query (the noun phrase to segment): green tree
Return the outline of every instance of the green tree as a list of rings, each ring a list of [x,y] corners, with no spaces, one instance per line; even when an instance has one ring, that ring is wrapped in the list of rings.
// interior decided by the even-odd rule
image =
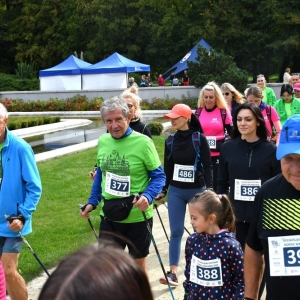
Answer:
[[[189,70],[189,74],[191,78],[192,82],[191,83],[198,87],[204,86],[207,82],[214,81],[220,85],[225,82],[228,82],[235,86],[238,90],[243,91],[246,87],[248,80],[248,74],[246,71],[239,69],[234,61],[233,57],[227,55],[222,52],[218,53],[214,50],[208,52],[203,46],[198,46],[197,51],[197,55],[196,60],[199,62],[188,62]]]
[[[63,1],[57,0],[24,0],[22,9],[19,16],[10,22],[9,39],[15,46],[17,52],[15,58],[16,62],[29,61],[35,61],[40,69],[52,66],[60,62],[76,50],[82,51],[76,47],[80,46],[80,42],[77,36],[80,36],[80,23],[76,23],[79,19],[78,14],[78,10],[76,9],[75,0],[67,0]]]

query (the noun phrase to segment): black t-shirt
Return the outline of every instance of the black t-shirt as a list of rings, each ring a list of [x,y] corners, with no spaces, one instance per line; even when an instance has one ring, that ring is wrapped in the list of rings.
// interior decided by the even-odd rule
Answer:
[[[188,82],[189,80],[189,78],[187,74],[184,74],[183,77],[183,82]]]
[[[266,300],[278,300],[299,299],[299,293],[300,273],[296,276],[270,276],[270,265],[269,256],[268,237],[276,237],[300,235],[300,191],[297,190],[280,174],[265,183],[256,195],[255,199],[254,218],[251,223],[247,239],[247,244],[253,249],[257,251],[263,251],[265,260],[265,272],[267,287],[267,296]],[[299,262],[300,258],[296,256],[295,257]]]

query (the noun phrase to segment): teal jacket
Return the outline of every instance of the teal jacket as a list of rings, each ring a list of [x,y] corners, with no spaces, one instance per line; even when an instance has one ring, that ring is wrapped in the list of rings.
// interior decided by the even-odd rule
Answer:
[[[6,137],[1,155],[2,159],[2,172],[3,176],[1,184],[0,195],[0,237],[17,237],[19,236],[18,232],[12,231],[7,225],[4,215],[17,215],[20,213],[25,217],[25,223],[21,231],[24,236],[32,232],[32,214],[35,210],[41,196],[42,189],[41,182],[33,151],[30,145],[22,139],[16,136],[6,129]]]
[[[287,115],[285,108],[285,101],[281,98],[275,103],[274,107],[276,110],[280,118],[281,125],[283,126],[283,125],[287,119],[288,118]],[[300,100],[299,100],[293,95],[292,105],[291,110],[292,115],[299,114],[300,112]]]

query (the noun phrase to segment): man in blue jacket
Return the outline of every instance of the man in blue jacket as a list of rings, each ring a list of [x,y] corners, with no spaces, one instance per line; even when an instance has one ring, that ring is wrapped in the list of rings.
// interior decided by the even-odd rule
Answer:
[[[6,127],[8,123],[8,114],[6,108],[0,103],[0,149],[1,153],[0,158],[0,255],[5,274],[7,290],[12,300],[28,300],[28,294],[25,282],[17,270],[18,260],[23,242],[19,234],[20,231],[24,237],[32,232],[32,221],[31,223],[32,214],[35,210],[40,198],[42,189],[41,182],[39,174],[32,149],[24,140],[12,134]],[[14,216],[11,223],[5,219],[5,215]]]

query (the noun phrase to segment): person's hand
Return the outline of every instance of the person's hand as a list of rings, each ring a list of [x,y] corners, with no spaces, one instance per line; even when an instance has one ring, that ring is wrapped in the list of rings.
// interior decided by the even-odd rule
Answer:
[[[144,211],[148,209],[149,205],[148,199],[144,196],[142,194],[139,198],[135,197],[133,200],[133,206],[139,207],[137,208],[141,211]]]
[[[83,205],[80,209],[80,214],[83,218],[88,219],[89,217],[89,211],[90,213],[93,209],[94,208],[92,204],[87,204]]]
[[[17,232],[21,231],[22,227],[23,229],[24,223],[21,219],[17,217],[13,217],[13,218],[12,222],[8,222],[8,226],[12,231]]]
[[[89,177],[93,180],[94,180],[97,172],[97,168],[95,166],[92,171],[89,173]]]
[[[166,194],[162,192],[160,193],[159,193],[155,199],[155,203],[156,202],[160,204],[163,204],[165,202],[163,198],[167,195]]]

